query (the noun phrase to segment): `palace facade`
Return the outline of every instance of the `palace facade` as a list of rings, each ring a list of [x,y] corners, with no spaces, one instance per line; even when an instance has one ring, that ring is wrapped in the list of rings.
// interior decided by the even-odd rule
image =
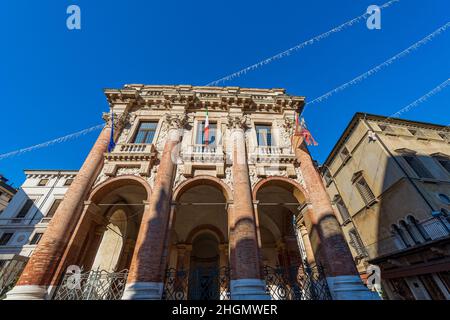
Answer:
[[[181,299],[376,299],[377,295],[367,289],[361,279],[320,175],[301,136],[294,136],[296,113],[302,113],[304,97],[287,95],[284,89],[248,89],[236,87],[215,87],[127,85],[121,89],[106,89],[105,93],[110,106],[110,112],[104,114],[106,124],[60,204],[15,286],[7,295],[7,299]],[[71,277],[79,282],[70,288],[66,280]],[[85,290],[86,283],[97,283],[97,287]],[[205,121],[208,113],[209,133],[205,134]],[[116,144],[108,151],[112,135]]]

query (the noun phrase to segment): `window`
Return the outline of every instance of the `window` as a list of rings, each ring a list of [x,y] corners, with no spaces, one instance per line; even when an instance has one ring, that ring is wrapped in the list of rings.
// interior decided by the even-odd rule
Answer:
[[[56,199],[53,203],[48,212],[45,218],[52,218],[54,215],[57,209],[63,200],[64,199]]]
[[[30,241],[31,246],[32,245],[35,245],[39,243],[39,242],[42,237],[43,233],[35,233]]]
[[[340,155],[341,160],[345,163],[348,159],[350,156],[350,154],[347,148],[344,146],[341,151],[339,155]]]
[[[38,183],[38,186],[46,186],[48,184],[49,180],[50,179],[40,179]]]
[[[449,173],[450,173],[450,159],[441,157],[436,157],[436,159],[443,168]]]
[[[354,248],[357,253],[358,257],[366,257],[367,255],[367,253],[361,239],[360,239],[359,235],[355,229],[350,229],[349,232],[350,242],[349,240],[350,245]]]
[[[357,189],[366,205],[370,205],[371,204],[376,200],[375,196],[366,181],[362,175],[363,174],[359,174],[354,180]]]
[[[450,198],[446,195],[441,193],[441,194],[438,195],[439,198],[441,202],[442,202],[447,205],[450,205]]]
[[[153,141],[155,135],[157,124],[157,122],[141,122],[137,133],[135,137],[133,142],[136,143],[151,144]]]
[[[439,136],[446,141],[450,141],[450,133],[439,133]]]
[[[324,173],[324,177],[326,184],[327,188],[331,183],[332,181],[332,177],[330,172],[327,168]]]
[[[409,229],[412,234],[413,234],[413,238],[415,238],[420,239],[420,243],[421,242],[425,240],[431,240],[430,236],[427,233],[423,227],[414,217],[410,215],[407,218],[409,225]]]
[[[256,125],[255,127],[256,131],[257,139],[258,146],[271,146],[272,144],[272,137],[271,126],[269,125]]]
[[[383,132],[390,133],[394,133],[394,131],[391,126],[385,125],[379,125],[379,127]]]
[[[201,145],[206,145],[206,144],[210,145],[214,145],[216,144],[217,124],[215,123],[209,122],[209,124],[208,141],[205,140],[205,121],[200,121],[199,124],[197,131],[196,144]]]
[[[5,246],[3,245],[7,245],[7,244],[13,235],[13,233],[3,233],[1,237],[0,238],[0,245]]]
[[[418,129],[408,129],[409,132],[414,136],[420,138],[426,138],[426,136],[422,130]]]
[[[72,183],[74,179],[70,178],[68,179],[66,179],[64,183],[64,186],[70,186]]]
[[[401,244],[405,247],[410,247],[410,244],[405,235],[404,231],[397,226],[398,225],[393,224],[392,227],[392,232],[395,237],[400,240],[401,240]]]
[[[347,208],[341,197],[342,196],[336,195],[334,198],[334,202],[342,218],[343,223],[349,222],[351,218]]]
[[[416,174],[419,178],[428,178],[432,179],[434,178],[430,172],[428,170],[423,164],[420,159],[419,159],[414,155],[405,155],[403,157],[408,164],[411,168]]]
[[[13,222],[17,223],[20,222],[20,219],[24,218],[27,214],[30,209],[33,205],[34,204],[34,200],[32,199],[27,199],[25,203],[18,214],[14,217],[18,219],[14,219]]]

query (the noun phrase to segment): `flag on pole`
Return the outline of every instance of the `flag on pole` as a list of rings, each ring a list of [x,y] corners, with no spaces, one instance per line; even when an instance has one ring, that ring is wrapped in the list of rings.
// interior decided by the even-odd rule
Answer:
[[[308,129],[305,122],[304,118],[300,118],[300,113],[296,118],[296,135],[304,137],[303,138],[307,145],[312,145],[317,146],[318,144],[313,137],[311,133]]]
[[[206,115],[204,127],[204,142],[207,146],[209,143],[209,118],[208,109],[206,109]]]
[[[108,146],[108,153],[110,153],[114,148],[116,144],[115,145],[114,138],[114,114],[115,113],[111,112],[111,129],[110,140]]]

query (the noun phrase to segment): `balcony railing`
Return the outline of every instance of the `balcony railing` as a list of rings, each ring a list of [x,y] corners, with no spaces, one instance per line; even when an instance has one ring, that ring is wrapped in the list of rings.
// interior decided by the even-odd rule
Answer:
[[[213,163],[224,162],[224,152],[223,147],[224,146],[220,145],[193,144],[195,145],[189,145],[186,149],[182,151],[182,157],[184,161],[202,163]]]
[[[250,158],[254,161],[258,163],[289,163],[294,162],[295,156],[290,147],[268,146],[257,146],[252,153],[250,151]]]
[[[110,154],[108,152],[105,156],[107,160],[149,160],[156,155],[156,150],[153,144],[124,143],[125,144],[117,144]]]

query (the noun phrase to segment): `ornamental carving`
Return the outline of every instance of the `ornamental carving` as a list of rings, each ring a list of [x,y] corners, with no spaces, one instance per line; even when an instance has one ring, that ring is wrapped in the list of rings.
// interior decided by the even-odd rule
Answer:
[[[246,115],[242,116],[232,116],[228,115],[227,118],[227,125],[229,129],[243,129],[246,127],[247,121],[247,117]]]
[[[183,175],[184,169],[184,165],[180,164],[178,165],[177,165],[175,177],[173,185],[173,189],[174,189],[180,184],[186,180],[188,179]]]
[[[165,124],[166,122],[170,129],[171,128],[177,129],[181,129],[185,127],[189,120],[188,116],[185,113],[181,114],[172,114],[166,113],[164,116],[165,120]]]
[[[230,187],[231,190],[233,190],[233,181],[232,168],[230,167],[226,167],[225,172],[225,177],[222,179],[225,184]]]
[[[152,189],[154,188],[154,185],[157,173],[159,166],[159,164],[155,164],[152,168],[149,177],[148,176],[147,181]]]
[[[132,175],[139,176],[140,174],[140,168],[138,167],[122,167],[118,169],[117,168],[116,176],[128,175]]]
[[[130,117],[129,118],[129,113],[122,113],[120,114],[114,113],[114,130],[119,131],[123,128],[129,123]],[[107,126],[111,126],[112,116],[111,118],[111,113],[105,112],[104,112],[102,116],[103,120],[105,121]]]

